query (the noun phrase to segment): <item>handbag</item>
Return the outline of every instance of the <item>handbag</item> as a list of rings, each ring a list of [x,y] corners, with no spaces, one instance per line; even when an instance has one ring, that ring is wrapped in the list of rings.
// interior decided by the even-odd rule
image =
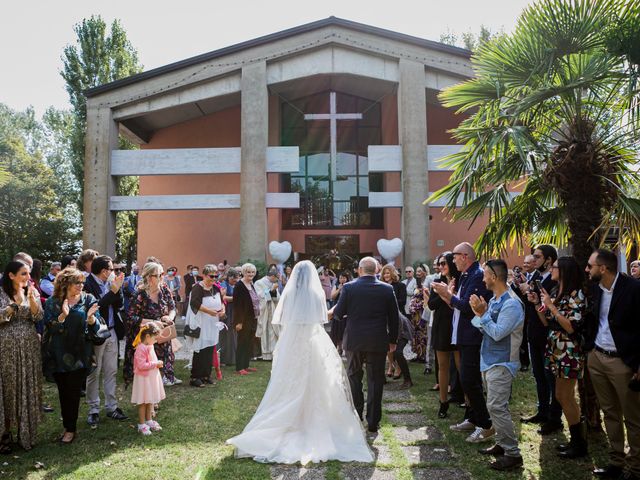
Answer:
[[[175,325],[170,325],[163,328],[158,335],[156,341],[159,344],[163,344],[168,342],[177,337],[177,333]]]
[[[184,337],[190,337],[196,339],[200,337],[201,331],[201,327],[192,328],[188,325],[185,325],[183,332]]]

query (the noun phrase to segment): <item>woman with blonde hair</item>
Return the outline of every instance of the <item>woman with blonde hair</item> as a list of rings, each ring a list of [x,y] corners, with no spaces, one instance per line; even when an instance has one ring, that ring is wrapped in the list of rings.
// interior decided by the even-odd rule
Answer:
[[[67,267],[58,274],[54,283],[54,293],[45,303],[44,316],[45,330],[43,351],[45,376],[53,376],[58,388],[64,431],[59,440],[61,444],[71,444],[77,436],[76,430],[81,390],[91,367],[91,356],[93,352],[93,342],[101,325],[97,299],[91,295],[83,292],[85,277],[83,272],[73,267]]]
[[[11,427],[16,428],[20,444],[25,450],[29,450],[35,443],[38,425],[40,420],[42,384],[41,377],[40,344],[35,324],[42,319],[43,313],[39,296],[34,286],[29,284],[29,266],[21,261],[10,261],[5,267],[0,290],[0,356],[3,360],[0,364],[0,427],[4,428],[0,446],[0,454],[11,454]]]
[[[236,367],[236,373],[239,375],[246,375],[257,370],[250,367],[250,363],[252,343],[256,333],[257,327],[257,322],[260,312],[260,300],[253,284],[253,280],[257,271],[255,265],[250,263],[246,263],[241,267],[242,275],[241,281],[236,284],[233,294],[233,302],[234,308],[233,321],[237,334]]]
[[[123,371],[125,383],[125,389],[134,379],[134,360],[135,350],[132,344],[142,326],[152,321],[161,329],[174,324],[176,313],[176,306],[169,288],[162,282],[163,269],[161,265],[153,261],[144,265],[142,272],[142,281],[136,286],[136,290],[130,301],[127,318],[127,333]],[[182,383],[179,379],[175,378],[173,366],[175,358],[170,341],[160,344],[155,343],[155,351],[158,359],[163,361],[163,382],[166,387]]]
[[[400,306],[405,306],[407,294],[406,285],[401,282],[397,270],[393,264],[386,264],[381,270],[380,279],[393,287],[397,302],[399,307],[399,311],[401,311]],[[387,352],[387,358],[388,362],[387,377],[393,377],[397,380],[402,374],[400,365],[396,360],[395,352]],[[403,356],[400,362],[405,359]]]

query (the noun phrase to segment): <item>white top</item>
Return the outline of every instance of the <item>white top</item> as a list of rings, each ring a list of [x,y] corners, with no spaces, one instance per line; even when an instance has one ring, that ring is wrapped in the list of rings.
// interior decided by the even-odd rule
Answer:
[[[599,285],[602,290],[602,294],[599,313],[599,326],[595,342],[598,347],[608,351],[617,351],[615,343],[610,330],[608,317],[613,293],[619,274],[617,274],[612,284],[610,289],[606,289],[601,283]]]

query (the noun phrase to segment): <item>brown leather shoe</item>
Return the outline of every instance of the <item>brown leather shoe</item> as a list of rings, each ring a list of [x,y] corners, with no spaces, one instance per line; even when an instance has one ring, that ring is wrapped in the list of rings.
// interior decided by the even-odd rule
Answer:
[[[491,447],[483,449],[479,449],[478,452],[484,455],[489,455],[500,456],[505,454],[503,447],[497,444],[496,444]]]

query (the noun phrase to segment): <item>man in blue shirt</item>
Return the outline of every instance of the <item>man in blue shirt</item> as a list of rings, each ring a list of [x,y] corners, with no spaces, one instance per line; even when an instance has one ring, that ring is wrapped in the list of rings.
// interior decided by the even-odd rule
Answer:
[[[523,465],[512,418],[509,409],[512,382],[520,366],[519,357],[519,348],[522,340],[524,320],[524,310],[523,303],[507,285],[508,268],[504,260],[489,260],[484,267],[483,280],[487,287],[494,295],[487,305],[485,299],[474,294],[470,298],[470,304],[476,316],[472,320],[472,324],[484,335],[481,346],[480,367],[487,390],[487,406],[496,434],[496,444],[488,449],[480,449],[480,453],[496,456],[496,460],[489,466],[494,469],[502,471],[517,468]]]

